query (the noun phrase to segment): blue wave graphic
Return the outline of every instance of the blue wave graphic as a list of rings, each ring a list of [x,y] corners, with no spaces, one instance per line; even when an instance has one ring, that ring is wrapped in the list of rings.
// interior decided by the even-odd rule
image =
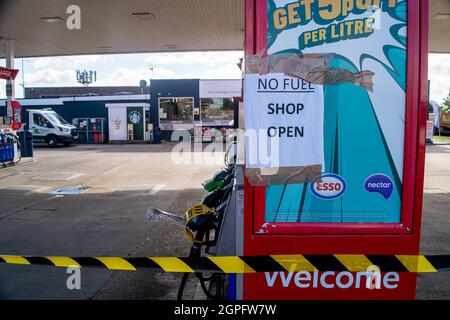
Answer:
[[[325,172],[338,174],[346,179],[349,188],[343,197],[333,200],[322,200],[312,196],[307,184],[267,186],[266,191],[266,222],[399,222],[402,190],[401,175],[397,170],[369,95],[365,89],[352,84],[324,85],[325,101],[324,138]],[[382,51],[388,64],[369,54],[361,54],[358,67],[345,57],[338,54],[332,61],[332,66],[346,69],[353,72],[361,71],[364,61],[369,59],[381,64],[402,90],[406,91],[406,52],[407,38],[401,34],[407,19],[406,1],[400,1],[396,9],[388,12],[390,16],[401,23],[391,26],[390,33],[399,46],[385,45]],[[395,184],[395,191],[388,200],[377,194],[369,193],[364,190],[364,182],[367,177],[378,172],[390,176]],[[275,41],[279,33],[271,27],[269,20],[268,39],[269,48]],[[277,52],[279,54],[302,54],[301,50],[293,48]],[[274,0],[269,0],[269,11],[275,8]]]

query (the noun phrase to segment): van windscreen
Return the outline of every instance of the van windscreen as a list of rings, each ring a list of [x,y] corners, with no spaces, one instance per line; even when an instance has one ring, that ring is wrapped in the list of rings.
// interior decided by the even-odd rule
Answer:
[[[47,113],[47,117],[53,122],[57,124],[68,124],[68,122],[55,112],[50,112],[52,113]]]

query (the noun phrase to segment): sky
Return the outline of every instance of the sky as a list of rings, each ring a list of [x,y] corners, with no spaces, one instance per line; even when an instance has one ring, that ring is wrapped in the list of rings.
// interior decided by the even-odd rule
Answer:
[[[98,55],[74,56],[24,59],[25,87],[68,86],[79,86],[76,80],[76,70],[97,70],[97,81],[94,86],[104,86],[139,85],[139,80],[160,79],[178,79],[189,78],[212,79],[241,79],[241,72],[237,66],[239,59],[243,57],[243,51],[229,51],[225,52],[195,52],[173,53],[132,54],[114,55]],[[431,99],[440,104],[450,91],[450,54],[429,54],[429,78],[431,82]],[[22,85],[24,73],[20,72],[16,80],[16,97],[20,99],[23,95]],[[5,81],[0,79],[0,98],[5,98]],[[22,69],[22,59],[16,59],[15,64],[16,69]],[[0,59],[0,65],[4,67],[5,61]]]
[[[191,78],[210,79],[241,79],[241,72],[237,64],[243,56],[243,51],[228,51],[224,52],[195,52],[173,53],[132,54],[112,55],[93,55],[38,58],[30,58],[24,59],[23,66],[25,73],[25,87],[67,86],[81,86],[76,79],[76,70],[97,70],[97,80],[92,86],[138,86],[140,80],[161,79],[187,79]],[[23,81],[23,72],[20,72],[16,79],[16,97],[20,99],[23,95],[22,85]],[[5,81],[0,79],[0,98],[5,98]],[[22,59],[15,59],[15,69],[22,69]],[[5,66],[5,59],[0,59],[0,66]]]
[[[431,99],[441,105],[444,99],[449,95],[450,87],[450,54],[429,54],[429,80],[431,80],[430,89],[430,93]]]

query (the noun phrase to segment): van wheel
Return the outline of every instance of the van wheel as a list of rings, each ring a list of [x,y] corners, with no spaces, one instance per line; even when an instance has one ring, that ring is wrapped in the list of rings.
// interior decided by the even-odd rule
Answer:
[[[55,138],[57,137],[51,136],[47,138],[47,142],[48,146],[53,148],[56,147],[57,147],[58,143],[57,139]]]

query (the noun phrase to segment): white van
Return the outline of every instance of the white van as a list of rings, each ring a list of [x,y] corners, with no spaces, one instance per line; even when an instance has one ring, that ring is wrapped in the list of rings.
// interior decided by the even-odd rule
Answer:
[[[74,125],[70,124],[54,111],[50,109],[28,109],[28,129],[33,133],[33,142],[42,142],[47,143],[49,147],[56,147],[58,143],[62,143],[65,145],[69,145],[74,142],[74,140],[78,138],[78,130]]]

